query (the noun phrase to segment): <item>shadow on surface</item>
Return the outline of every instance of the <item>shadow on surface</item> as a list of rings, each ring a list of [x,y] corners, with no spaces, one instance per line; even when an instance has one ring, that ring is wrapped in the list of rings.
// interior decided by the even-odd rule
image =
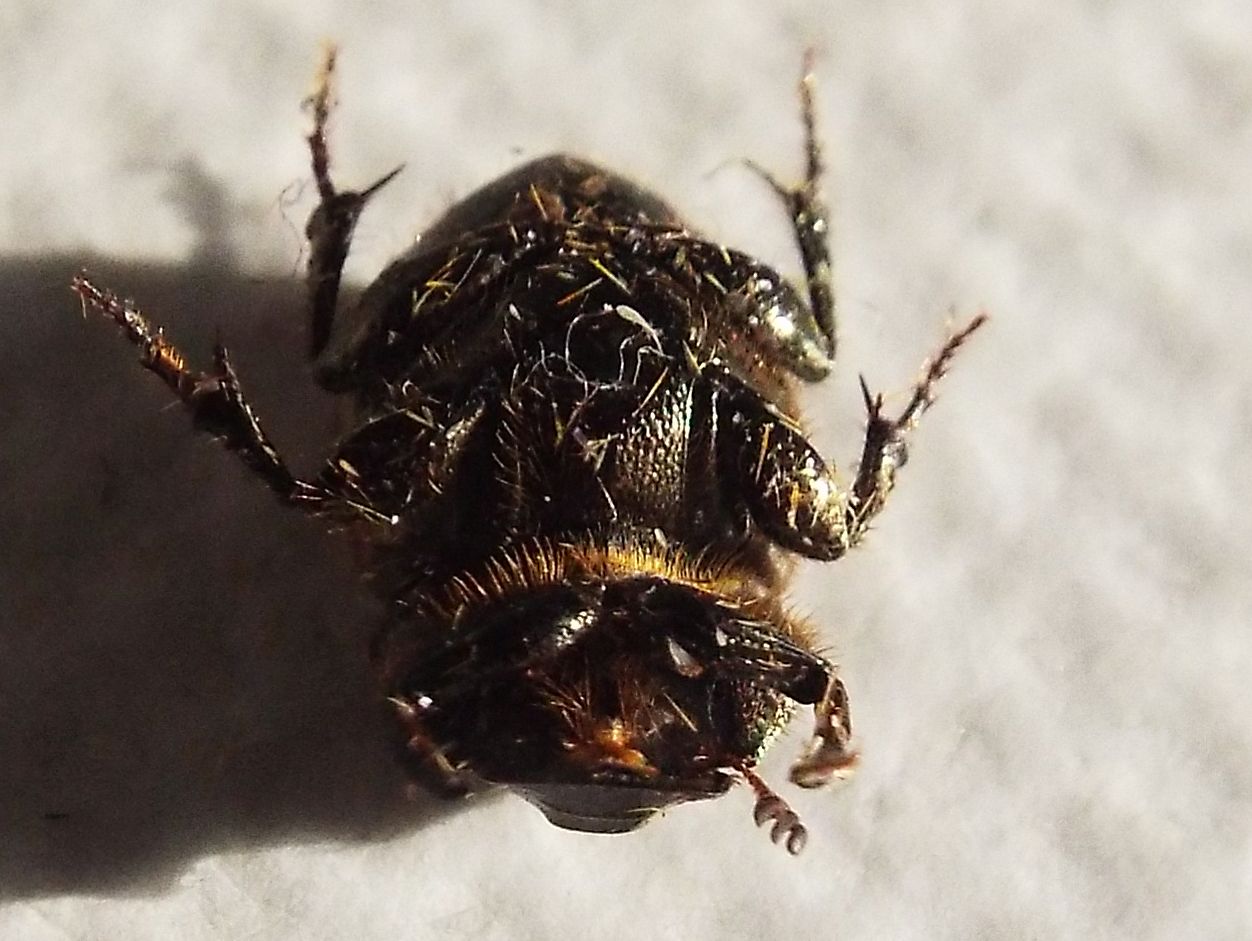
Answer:
[[[0,899],[62,893],[159,892],[200,855],[303,840],[371,840],[411,831],[462,805],[407,800],[369,677],[366,648],[381,606],[357,583],[347,542],[283,508],[223,448],[198,434],[115,328],[95,316],[84,322],[67,284],[83,257],[0,261],[0,534]],[[304,359],[303,289],[296,278],[248,279],[226,267],[156,267],[87,260],[97,281],[134,297],[196,364],[206,367],[217,331],[229,343],[243,383],[274,441],[298,473],[315,467],[336,436],[340,404],[314,389]]]

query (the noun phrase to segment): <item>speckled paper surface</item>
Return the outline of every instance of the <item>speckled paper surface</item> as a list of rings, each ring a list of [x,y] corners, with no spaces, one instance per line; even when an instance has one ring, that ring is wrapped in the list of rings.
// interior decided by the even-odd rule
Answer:
[[[1009,938],[1252,938],[1252,635],[1249,630],[1252,199],[1252,7],[1226,2],[637,3],[367,4],[346,15],[329,3],[178,5],[7,2],[0,14],[0,937],[36,941],[108,938]],[[312,202],[300,109],[325,37],[342,44],[334,166],[344,185],[361,184],[404,161],[408,169],[366,213],[347,274],[361,284],[453,199],[524,158],[563,149],[604,161],[663,191],[701,230],[795,272],[799,266],[779,207],[738,161],[747,156],[788,175],[802,166],[794,86],[803,47],[817,47],[842,311],[840,372],[807,396],[811,426],[824,451],[845,466],[859,451],[858,371],[875,385],[904,390],[950,317],[987,309],[995,319],[962,356],[918,434],[899,490],[867,545],[840,564],[803,567],[793,600],[822,624],[847,677],[864,754],[862,773],[841,793],[787,793],[811,830],[807,854],[793,861],[752,828],[747,793],[677,810],[631,837],[561,833],[518,799],[487,800],[461,812],[404,797],[370,702],[364,649],[377,608],[354,579],[347,547],[283,510],[211,443],[198,438],[106,325],[82,322],[65,283],[81,263],[138,300],[189,352],[206,353],[220,327],[272,435],[299,467],[311,467],[334,437],[337,407],[314,392],[302,362],[298,235]],[[765,769],[782,782],[795,737],[778,745]]]

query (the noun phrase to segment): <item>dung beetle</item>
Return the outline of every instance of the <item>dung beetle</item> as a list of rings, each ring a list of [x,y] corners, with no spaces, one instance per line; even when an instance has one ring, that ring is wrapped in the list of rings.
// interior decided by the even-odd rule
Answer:
[[[296,477],[271,443],[245,397],[225,347],[218,344],[208,371],[198,371],[138,309],[80,274],[73,286],[85,304],[114,319],[203,430],[219,438],[287,504],[333,524],[364,545],[365,571],[388,611],[372,647],[382,698],[393,713],[398,750],[415,780],[445,795],[503,785],[534,803],[558,826],[593,832],[631,831],[669,805],[721,795],[739,781],[755,791],[755,819],[796,854],[807,838],[799,818],[753,769],[798,706],[813,707],[815,731],[789,774],[799,787],[817,787],[847,775],[856,761],[847,693],[834,664],[816,652],[814,629],[782,603],[790,556],[833,561],[858,544],[883,506],[906,459],[905,436],[928,406],[955,352],[985,319],[980,315],[946,339],[896,415],[861,381],[868,421],[859,464],[846,487],[806,438],[797,415],[797,386],[825,378],[836,358],[836,306],[809,59],[800,85],[808,164],[800,184],[788,187],[759,169],[790,215],[805,275],[799,290],[761,261],[698,235],[659,197],[592,163],[559,154],[528,162],[455,204],[363,292],[347,335],[335,337],[341,273],[361,210],[398,171],[359,191],[340,191],[331,179],[327,134],[335,53],[330,50],[311,103],[314,126],[308,139],[320,202],[308,220],[310,350],[322,389],[355,399],[359,420],[314,477]]]

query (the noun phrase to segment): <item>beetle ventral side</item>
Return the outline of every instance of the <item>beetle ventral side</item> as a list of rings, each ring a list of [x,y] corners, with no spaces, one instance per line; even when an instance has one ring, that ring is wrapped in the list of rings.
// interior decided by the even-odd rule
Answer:
[[[795,415],[798,382],[821,380],[835,361],[836,312],[809,62],[800,85],[808,164],[802,182],[788,187],[759,169],[792,219],[805,278],[799,291],[769,266],[693,233],[664,201],[602,168],[564,155],[527,163],[456,204],[365,290],[347,336],[334,336],[341,272],[361,210],[397,171],[360,191],[340,191],[331,178],[327,132],[335,54],[331,50],[312,99],[311,156],[320,200],[308,223],[310,337],[320,386],[357,402],[360,420],[314,478],[295,477],[264,432],[221,345],[202,373],[132,305],[80,275],[73,283],[84,303],[113,318],[202,429],[222,440],[289,505],[330,522],[366,546],[366,573],[389,607],[372,652],[403,760],[416,781],[448,796],[502,784],[533,802],[558,826],[594,832],[630,831],[668,805],[716,796],[743,782],[756,794],[755,819],[796,854],[807,836],[794,811],[755,774],[758,759],[798,706],[813,707],[814,733],[790,773],[800,787],[817,787],[847,775],[855,762],[847,694],[833,664],[815,652],[815,632],[781,601],[789,554],[833,561],[861,541],[906,460],[905,436],[929,405],[954,353],[985,318],[978,316],[943,344],[896,415],[862,382],[868,420],[859,465],[845,486],[808,441]]]

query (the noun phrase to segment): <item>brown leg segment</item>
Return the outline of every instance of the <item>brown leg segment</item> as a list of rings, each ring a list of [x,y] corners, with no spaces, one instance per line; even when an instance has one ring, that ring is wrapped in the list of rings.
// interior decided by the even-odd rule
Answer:
[[[308,137],[312,167],[321,202],[311,215],[305,229],[311,251],[307,279],[310,310],[310,358],[315,358],[324,350],[330,338],[336,311],[342,272],[356,224],[367,201],[400,172],[402,166],[391,171],[361,192],[337,191],[330,176],[327,126],[331,109],[333,80],[337,51],[332,45],[328,50],[310,103],[315,125]]]
[[[825,353],[830,360],[835,358],[837,346],[837,312],[833,281],[833,268],[829,243],[830,233],[829,216],[823,195],[822,182],[825,171],[816,125],[815,80],[812,71],[814,55],[811,49],[805,53],[801,79],[799,84],[805,139],[806,169],[803,182],[795,186],[786,186],[767,170],[749,160],[748,166],[772,187],[786,208],[792,224],[804,267],[810,308],[827,346]]]
[[[947,340],[936,356],[926,365],[906,407],[897,419],[883,416],[883,397],[871,395],[862,383],[869,419],[859,468],[851,489],[841,490],[834,474],[796,426],[752,392],[741,390],[730,397],[731,426],[739,429],[734,461],[742,492],[756,523],[779,545],[812,558],[830,560],[840,557],[863,538],[894,485],[896,471],[908,460],[904,437],[935,399],[935,384],[945,374],[956,351],[987,319],[981,314]]]
[[[315,513],[335,497],[323,487],[295,478],[271,443],[243,393],[225,347],[219,343],[214,348],[214,372],[203,373],[190,368],[183,354],[128,301],[121,300],[113,292],[100,289],[81,273],[70,284],[85,306],[100,311],[122,327],[128,340],[141,349],[143,366],[161,378],[189,409],[198,428],[222,439],[227,448],[237,453],[246,465],[284,500]]]
[[[453,765],[426,732],[421,719],[422,705],[400,697],[389,697],[388,702],[393,708],[402,730],[407,737],[403,743],[405,752],[404,763],[417,783],[436,796],[447,798],[462,797],[482,788],[478,779],[459,770]]]
[[[847,692],[842,682],[832,674],[826,694],[815,706],[816,724],[814,734],[804,753],[793,765],[790,772],[790,780],[799,787],[814,788],[825,786],[835,780],[845,779],[851,775],[859,758],[850,745],[852,730]]]

